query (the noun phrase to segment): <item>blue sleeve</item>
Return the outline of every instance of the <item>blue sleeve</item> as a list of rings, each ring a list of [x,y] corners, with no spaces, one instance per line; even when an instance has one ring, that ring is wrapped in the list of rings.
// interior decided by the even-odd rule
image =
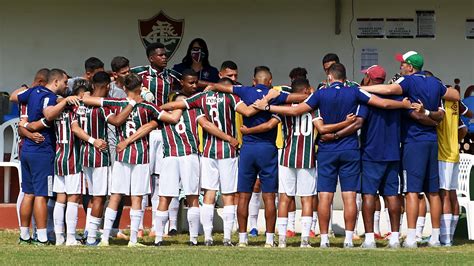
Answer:
[[[243,86],[237,85],[235,86],[233,86],[233,94],[235,94],[239,96],[239,97],[243,99],[247,94],[246,95],[247,89],[247,88]]]
[[[309,105],[312,109],[316,109],[319,105],[320,97],[320,90],[317,91],[312,93],[304,102]]]
[[[440,82],[439,84],[440,96],[441,98],[445,95],[447,91],[447,87]]]
[[[56,105],[57,101],[57,96],[53,94],[47,94],[41,99],[42,109],[44,109],[49,106],[53,106]]]
[[[287,99],[289,94],[287,92],[281,91],[280,95],[277,97],[271,100],[271,104],[278,105],[285,103]]]
[[[356,116],[363,118],[363,119],[367,119],[367,118],[369,114],[370,110],[368,106],[364,104],[360,104],[362,105],[359,105],[357,109]]]
[[[401,77],[394,82],[398,84],[401,86],[404,95],[407,95],[409,92],[410,87],[411,83],[411,78],[407,77]]]
[[[19,93],[17,96],[19,103],[25,103],[25,105],[28,101],[29,96],[31,91],[31,89],[28,89],[24,91]]]
[[[359,87],[354,87],[356,91],[356,93],[355,91],[358,101],[359,102],[363,104],[367,104],[370,99],[371,95],[370,93],[364,90],[357,88]]]

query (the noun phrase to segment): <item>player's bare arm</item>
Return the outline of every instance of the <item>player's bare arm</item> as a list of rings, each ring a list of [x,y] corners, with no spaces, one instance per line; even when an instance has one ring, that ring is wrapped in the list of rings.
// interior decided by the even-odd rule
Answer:
[[[65,98],[65,100],[60,102],[53,106],[49,106],[44,109],[43,112],[44,117],[49,121],[52,121],[56,119],[61,113],[67,105],[74,105],[78,106],[80,102],[81,99],[77,96],[73,95],[74,96],[69,96]]]
[[[252,106],[260,110],[265,110],[273,113],[285,115],[290,116],[296,116],[301,115],[308,112],[312,110],[312,109],[309,105],[305,103],[301,103],[295,106],[287,106],[269,105],[265,102],[261,100],[257,100]]]
[[[391,84],[380,84],[368,86],[361,86],[360,89],[364,90],[371,93],[375,93],[383,95],[402,95],[403,91],[401,87],[398,83],[393,83]]]
[[[411,108],[415,110],[415,112],[423,115],[433,120],[438,123],[442,121],[443,120],[445,115],[445,111],[441,108],[440,107],[437,111],[433,111],[427,110],[425,109],[423,104],[420,99],[419,101],[418,99],[418,103],[412,103],[412,107]],[[415,114],[415,117],[417,118],[421,117]]]
[[[18,103],[18,94],[28,89],[29,88],[25,86],[21,86],[21,87],[13,91],[10,96],[9,100],[13,102]]]
[[[130,114],[133,109],[133,106],[130,104],[128,104],[125,108],[124,107],[120,113],[116,115],[114,114],[110,116],[107,118],[107,122],[117,127],[125,123]]]
[[[201,116],[197,121],[202,128],[207,132],[212,135],[225,141],[231,143],[229,144],[235,148],[239,146],[238,140],[231,136],[226,134],[222,131],[205,117]]]
[[[240,102],[236,107],[236,111],[242,115],[242,116],[246,117],[250,117],[254,115],[260,111],[261,110],[256,109],[255,107],[246,105],[244,102]]]
[[[93,138],[89,135],[79,126],[77,121],[73,121],[71,125],[72,129],[72,133],[73,132],[75,136],[84,141],[90,143],[95,147],[102,151],[107,149],[107,143],[105,140],[99,139],[95,139]]]
[[[361,128],[362,128],[364,120],[362,117],[356,117],[356,120],[350,125],[334,133],[332,133],[326,134],[321,136],[321,141],[326,142],[331,141],[348,136],[354,133]]]
[[[448,86],[446,93],[441,97],[444,99],[450,101],[459,101],[460,99],[460,94],[457,90],[450,86],[449,88]]]
[[[350,125],[355,122],[357,117],[353,114],[352,113],[348,115],[347,115],[345,120],[335,124],[324,124],[324,123],[323,119],[317,118],[319,119],[315,119],[313,123],[317,130],[319,134],[324,135],[324,134],[333,133],[338,131]]]
[[[45,139],[43,135],[38,132],[31,132],[28,127],[28,129],[23,126],[20,125],[18,128],[18,132],[21,137],[30,139],[36,143],[40,143],[44,141]],[[24,124],[28,122],[27,118],[21,118],[20,123],[23,123]]]
[[[154,120],[153,120],[149,122],[140,127],[135,133],[131,135],[126,139],[118,143],[116,147],[116,152],[118,153],[122,151],[128,146],[132,143],[146,136],[152,131],[158,127],[158,122]]]
[[[205,91],[215,91],[227,93],[233,93],[233,85],[220,84],[216,83],[210,83],[205,89]]]
[[[179,109],[183,110],[187,108],[186,104],[182,99],[181,101],[177,101],[169,102],[160,106],[161,109],[165,111],[172,111],[178,109]]]
[[[422,113],[414,111],[410,113],[410,117],[422,125],[435,127],[440,123],[436,121],[427,116],[423,113]]]
[[[409,98],[405,98],[401,101],[386,99],[381,98],[375,95],[371,95],[371,96],[368,102],[369,105],[377,107],[383,109],[410,109],[411,107],[411,102],[407,99]]]
[[[241,126],[240,129],[243,135],[251,134],[255,134],[267,132],[271,130],[277,126],[280,122],[280,120],[274,117],[273,116],[270,120],[257,126],[249,128],[244,125]]]

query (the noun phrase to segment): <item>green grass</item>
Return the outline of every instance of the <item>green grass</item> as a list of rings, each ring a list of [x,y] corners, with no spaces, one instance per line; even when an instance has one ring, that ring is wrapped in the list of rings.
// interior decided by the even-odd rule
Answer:
[[[18,231],[0,231],[0,264],[4,265],[71,264],[132,264],[203,265],[256,265],[278,265],[289,264],[293,265],[322,264],[451,264],[472,264],[474,260],[474,243],[463,240],[457,240],[455,246],[448,248],[432,248],[424,247],[413,250],[400,249],[392,250],[385,248],[386,241],[378,242],[378,250],[362,250],[357,248],[346,250],[341,248],[343,239],[340,237],[331,239],[332,248],[323,250],[318,248],[306,249],[299,249],[299,236],[288,240],[289,247],[285,249],[274,248],[270,249],[263,248],[264,236],[249,239],[250,246],[246,248],[228,247],[221,246],[222,235],[218,234],[215,238],[215,247],[187,247],[188,236],[183,234],[165,239],[166,245],[162,247],[128,248],[124,240],[112,240],[110,247],[63,247],[50,246],[42,247],[17,245]],[[145,236],[142,242],[152,246],[153,239]],[[313,239],[313,246],[319,245],[319,239]],[[355,241],[356,246],[360,245],[361,241]],[[233,241],[238,241],[235,235]],[[200,238],[201,244],[204,239]]]

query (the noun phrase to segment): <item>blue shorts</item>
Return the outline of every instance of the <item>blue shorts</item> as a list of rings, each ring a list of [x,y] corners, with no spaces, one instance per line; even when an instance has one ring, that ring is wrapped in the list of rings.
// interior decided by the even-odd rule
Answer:
[[[376,195],[378,190],[380,195],[385,196],[395,196],[400,194],[399,166],[399,161],[383,162],[366,161],[362,161],[361,189],[361,194],[367,194]]]
[[[422,192],[429,193],[439,192],[439,181],[438,158],[438,142],[417,142],[415,143],[405,143],[403,149],[403,176],[404,192],[413,192],[418,193]]]
[[[262,192],[267,193],[278,193],[278,154],[277,149],[274,143],[244,143],[240,151],[238,174],[238,192],[246,192],[251,193],[252,191],[258,175],[260,179]]]
[[[317,184],[318,192],[335,192],[339,175],[340,186],[342,192],[351,191],[358,192],[360,189],[360,150],[346,150],[344,151],[323,152],[319,151],[317,156],[318,170],[318,177]]]
[[[22,181],[21,186],[23,192],[29,194],[34,194],[34,196],[52,196],[52,191],[54,168],[54,163],[55,153],[42,153],[22,152],[20,160],[21,160]]]

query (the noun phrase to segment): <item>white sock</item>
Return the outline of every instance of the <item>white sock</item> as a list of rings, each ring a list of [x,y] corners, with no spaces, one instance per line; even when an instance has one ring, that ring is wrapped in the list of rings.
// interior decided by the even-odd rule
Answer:
[[[405,240],[408,245],[414,245],[412,244],[416,243],[416,229],[410,228],[408,228],[407,233],[407,235],[406,240]]]
[[[373,243],[375,242],[374,233],[365,233],[365,242],[368,243]]]
[[[239,243],[248,243],[248,237],[246,232],[244,233],[239,233]]]
[[[374,232],[375,234],[379,234],[380,236],[380,211],[375,211],[374,214]]]
[[[163,241],[163,236],[165,228],[165,226],[169,218],[169,212],[167,211],[161,211],[157,210],[156,213],[155,220],[155,243],[157,243]]]
[[[106,208],[105,214],[104,217],[104,224],[102,237],[102,241],[108,242],[109,240],[111,231],[117,215],[117,212],[110,208]]]
[[[436,243],[440,241],[440,228],[432,228],[432,232],[429,242],[432,243]]]
[[[320,245],[322,246],[324,244],[329,243],[329,241],[328,234],[322,234],[320,235],[321,239]]]
[[[157,211],[153,209],[152,212],[152,220],[151,231],[154,232],[155,228],[156,212]]]
[[[54,230],[56,237],[56,243],[60,244],[64,242],[65,241],[64,236],[64,214],[66,205],[63,203],[56,202],[53,210]]]
[[[288,225],[287,230],[289,230],[295,232],[295,223],[296,211],[292,211],[294,212],[288,212]]]
[[[388,232],[392,232],[391,225],[390,215],[388,209],[389,208],[385,208],[384,211],[388,227],[387,230]]]
[[[234,224],[235,218],[235,213],[236,205],[230,205],[228,206],[224,206],[223,211],[224,234],[224,239],[231,239],[232,229]]]
[[[391,232],[390,239],[389,238],[389,243],[392,244],[399,242],[399,238],[400,234],[399,232]]]
[[[171,201],[169,207],[168,214],[169,212],[169,230],[175,229],[176,231],[177,229],[177,225],[179,206],[179,201],[177,197],[173,197]]]
[[[78,203],[72,202],[68,202],[67,204],[66,215],[66,219],[65,217],[66,222],[67,240],[69,242],[75,242],[76,238],[76,230],[78,218]]]
[[[317,215],[317,211],[313,211],[312,222],[311,226],[311,230],[314,232],[316,232],[317,222],[318,217]]]
[[[29,227],[20,227],[20,235],[21,239],[25,240],[29,240],[30,238],[30,232]]]
[[[85,231],[88,232],[90,221],[92,208],[87,208],[86,216]]]
[[[192,242],[196,244],[199,231],[200,223],[200,208],[198,207],[189,207],[188,210],[187,216],[189,228],[190,240]]]
[[[345,233],[345,238],[344,243],[347,243],[352,244],[352,242],[354,231],[350,231],[346,230]]]
[[[312,220],[313,220],[312,216],[304,216],[302,217],[301,218],[301,223],[302,227],[301,232],[301,239],[306,241],[309,239],[310,229],[311,231]]]
[[[423,234],[423,231],[425,223],[425,217],[420,216],[417,218],[416,229],[416,236],[421,238]]]
[[[440,238],[441,243],[443,243],[445,244],[450,242],[451,240],[451,231],[450,233],[451,228],[452,214],[443,214],[441,218],[441,222],[440,233],[441,233]]]
[[[277,221],[276,221],[279,237],[285,236],[284,240],[285,238],[286,240],[286,234],[288,223],[288,218],[284,217],[277,217]]]
[[[404,214],[406,213],[401,213],[400,217],[399,232],[401,231],[403,223],[404,218]]]
[[[53,233],[54,235],[54,209],[56,201],[55,200],[50,198],[47,203],[48,218],[47,221],[47,232],[49,233]]]
[[[152,196],[151,200],[152,208],[152,231],[156,230],[155,229],[156,216],[156,212],[158,208],[158,201],[159,203],[158,197],[156,197]]]
[[[214,213],[214,204],[202,204],[201,209],[201,214],[200,212],[201,217],[201,221],[203,228],[205,239],[206,240],[212,240],[213,221]]]
[[[133,243],[137,243],[137,236],[140,224],[141,219],[143,215],[143,210],[140,209],[138,210],[131,209],[130,212],[130,218],[131,222],[130,227],[130,242]]]
[[[455,231],[456,228],[459,220],[459,215],[453,215],[452,218],[451,224],[451,228],[450,233],[451,241],[453,241],[453,238]]]
[[[37,229],[37,231],[38,241],[43,242],[44,242],[48,241],[47,234],[47,229],[45,228],[41,229]]]
[[[144,213],[146,209],[148,201],[148,197],[146,194],[142,199],[142,203],[141,208],[143,212]],[[143,226],[144,219],[144,215],[142,215],[139,225],[139,229],[142,230],[144,229],[144,224]]]
[[[256,228],[258,228],[258,216],[260,208],[261,201],[260,197],[261,193],[252,193],[252,195],[249,204],[249,225],[251,229]]]
[[[20,210],[21,204],[23,200],[24,196],[24,192],[20,191],[17,198],[16,206],[17,212],[17,216],[19,224],[20,228],[21,227],[21,223]]]
[[[87,242],[90,244],[93,244],[96,240],[97,232],[99,227],[101,223],[101,218],[98,218],[91,215],[89,223]]]
[[[274,233],[266,233],[266,244],[274,244]]]

